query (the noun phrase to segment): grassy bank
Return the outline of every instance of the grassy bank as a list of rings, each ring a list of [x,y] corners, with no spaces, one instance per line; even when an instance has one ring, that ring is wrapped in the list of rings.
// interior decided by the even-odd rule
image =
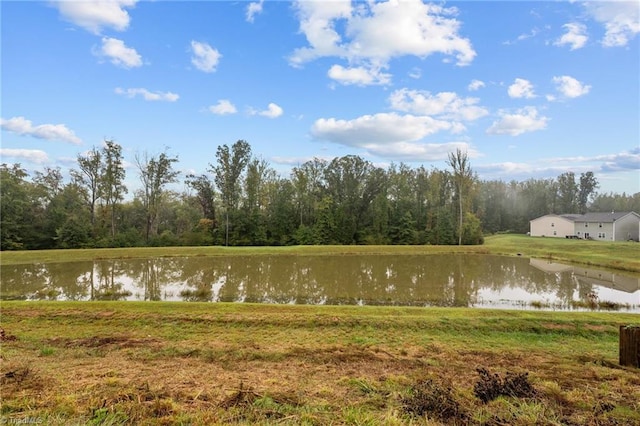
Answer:
[[[631,242],[606,242],[530,237],[522,235],[497,235],[487,237],[484,245],[480,246],[300,246],[278,247],[160,247],[134,248],[24,251],[0,252],[0,265],[28,263],[78,261],[86,260],[189,256],[260,255],[264,254],[275,255],[281,254],[312,255],[386,254],[402,254],[485,253],[543,258],[635,272],[640,272],[640,244]]]
[[[493,254],[503,254],[507,255],[520,254],[527,257],[543,258],[595,266],[636,272],[640,272],[640,244],[636,242],[607,242],[588,240],[579,240],[559,238],[530,237],[522,235],[495,235],[487,238],[483,247]]]
[[[640,375],[637,369],[617,366],[619,325],[638,322],[638,315],[613,313],[569,313],[470,309],[300,306],[229,304],[106,302],[2,302],[1,420],[24,419],[59,425],[110,424],[307,424],[311,425],[494,424],[532,425],[537,424],[640,424]]]

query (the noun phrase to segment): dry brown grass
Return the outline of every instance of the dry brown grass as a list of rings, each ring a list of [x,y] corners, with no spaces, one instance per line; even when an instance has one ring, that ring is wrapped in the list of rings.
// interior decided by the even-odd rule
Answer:
[[[318,424],[523,424],[611,425],[640,423],[640,374],[635,370],[616,365],[616,325],[637,318],[629,314],[570,314],[535,312],[487,311],[467,309],[319,308],[230,305],[105,303],[58,303],[3,303],[2,326],[13,339],[3,341],[0,360],[1,410],[2,419],[40,419],[45,424]],[[484,403],[474,395],[474,387],[481,379],[477,367],[504,378],[525,375],[536,393],[522,396],[503,395]],[[411,400],[415,409],[406,409]]]

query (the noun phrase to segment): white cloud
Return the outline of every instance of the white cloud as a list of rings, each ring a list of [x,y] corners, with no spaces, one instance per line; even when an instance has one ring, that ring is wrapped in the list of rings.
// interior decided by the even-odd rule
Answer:
[[[308,161],[312,161],[315,159],[321,160],[329,162],[336,157],[328,156],[319,156],[316,155],[312,156],[302,156],[298,157],[292,156],[286,157],[280,156],[276,156],[270,157],[270,160],[275,163],[280,165],[293,166],[299,166],[304,163]]]
[[[352,120],[342,120],[333,118],[316,120],[311,129],[311,133],[314,138],[325,140],[344,145],[363,147],[373,144],[383,144],[416,141],[440,131],[454,129],[454,124],[443,120],[439,120],[426,116],[415,116],[410,114],[402,115],[395,113],[379,113],[374,115],[365,115]]]
[[[107,27],[119,31],[123,31],[128,28],[130,21],[130,17],[125,8],[131,8],[136,4],[137,0],[90,0],[75,1],[59,0],[51,3],[57,8],[64,19],[85,29],[95,34],[100,34],[103,28]]]
[[[220,59],[222,56],[219,51],[206,43],[195,41],[191,41],[191,50],[193,54],[191,62],[198,70],[209,73],[215,71]]]
[[[502,43],[504,45],[514,45],[521,41],[523,41],[536,36],[540,33],[540,29],[538,28],[534,28],[528,33],[523,33],[518,36],[515,40],[508,40]]]
[[[258,115],[273,119],[278,117],[283,114],[283,109],[275,103],[269,103],[267,109],[262,111],[258,111],[250,108],[249,113],[252,115]]]
[[[362,86],[371,85],[385,85],[390,84],[391,75],[380,71],[380,69],[361,67],[352,67],[346,68],[339,65],[333,65],[328,72],[328,75],[331,79],[335,80],[344,85],[358,85]]]
[[[509,86],[508,91],[508,95],[512,98],[533,98],[536,96],[533,89],[533,85],[526,79],[516,78],[513,84]]]
[[[557,76],[552,79],[556,85],[556,89],[566,98],[574,98],[579,97],[585,95],[590,91],[591,87],[590,85],[586,85],[572,77],[568,76]]]
[[[94,48],[94,54],[97,56],[109,58],[110,62],[115,65],[124,68],[133,68],[142,66],[142,59],[135,49],[126,46],[122,40],[114,39],[116,38],[102,37],[102,47],[98,50]]]
[[[538,112],[535,107],[526,107],[519,110],[513,115],[505,111],[499,111],[499,115],[500,119],[494,122],[487,130],[487,134],[500,135],[506,135],[517,136],[524,133],[545,129],[549,118],[542,116],[538,116]]]
[[[569,45],[571,50],[575,50],[584,47],[589,37],[586,34],[586,25],[579,23],[568,23],[562,26],[568,31],[553,43],[555,45],[560,46]]]
[[[132,98],[138,95],[142,96],[146,101],[163,101],[174,102],[179,99],[179,95],[171,92],[151,92],[146,89],[142,88],[130,88],[128,89],[116,88],[114,93],[121,95]]]
[[[0,157],[7,157],[19,160],[23,160],[29,162],[40,164],[47,163],[49,160],[48,156],[45,152],[41,150],[19,149],[0,148]]]
[[[421,78],[422,74],[422,70],[416,66],[409,71],[408,76],[414,79],[417,79]]]
[[[81,139],[77,137],[73,131],[68,128],[63,124],[43,124],[34,127],[31,121],[26,119],[23,117],[14,117],[7,120],[0,118],[0,127],[4,130],[12,132],[21,135],[34,137],[39,139],[54,140],[59,140],[75,144],[80,144],[82,143]]]
[[[446,121],[438,120],[426,116],[400,115],[396,113],[380,113],[373,115],[365,115],[352,120],[338,120],[334,118],[316,120],[311,129],[311,134],[315,139],[323,140],[350,147],[360,148],[372,155],[409,161],[432,161],[446,159],[448,154],[458,148],[470,152],[472,156],[476,156],[476,152],[466,142],[434,143],[426,143],[419,141],[425,137],[444,130],[452,130],[454,125]]]
[[[610,155],[597,157],[597,159],[603,161],[602,170],[608,172],[628,170],[633,170],[640,171],[640,147],[637,147],[632,150]]]
[[[339,44],[342,42],[341,37],[335,29],[335,21],[339,19],[345,19],[351,16],[352,10],[350,0],[338,0],[334,1],[297,1],[295,4],[300,24],[300,30],[306,37],[309,47],[298,48],[293,53],[289,59],[291,65],[297,66],[320,57],[331,56],[343,56],[346,52]]]
[[[537,159],[529,163],[517,163],[511,162],[477,165],[473,167],[483,179],[506,179],[524,180],[532,178],[555,178],[560,174],[570,170],[577,174],[589,171],[596,173],[599,180],[603,183],[617,174],[626,173],[637,173],[640,169],[640,147],[618,153],[590,156],[558,157]],[[630,191],[637,191],[637,186]],[[619,188],[613,188],[618,193]]]
[[[467,154],[470,158],[476,158],[480,154],[466,142],[454,142],[435,144],[437,143],[401,142],[372,146],[367,147],[367,151],[374,155],[405,161],[435,161],[446,160],[449,154],[459,149]]]
[[[483,87],[485,87],[485,83],[484,82],[480,80],[475,79],[471,81],[471,82],[468,86],[468,90],[471,91],[476,91]]]
[[[468,39],[462,38],[457,34],[461,23],[451,16],[457,15],[457,9],[444,7],[434,4],[425,4],[420,0],[402,1],[392,1],[381,3],[370,3],[369,13],[358,13],[352,16],[348,24],[347,34],[354,34],[353,40],[349,46],[351,55],[357,57],[374,58],[385,61],[396,56],[411,55],[424,57],[437,53],[456,57],[458,65],[468,65],[476,55]]]
[[[538,28],[534,28],[528,33],[524,33],[518,36],[517,39],[518,41],[522,41],[534,37],[540,33],[540,31]]]
[[[389,97],[389,100],[392,108],[396,110],[413,113],[418,115],[437,116],[441,118],[468,121],[472,121],[489,114],[486,109],[477,105],[480,99],[474,98],[460,98],[456,93],[450,92],[443,92],[433,95],[427,91],[410,90],[405,88],[394,91]]]
[[[613,47],[626,46],[640,31],[640,9],[637,0],[633,1],[584,2],[584,6],[588,14],[596,21],[604,24],[605,30],[605,34],[601,42],[606,47]]]
[[[254,22],[255,15],[262,13],[264,0],[261,0],[257,2],[252,2],[247,6],[246,13],[246,21],[252,23]]]
[[[554,165],[547,162],[543,164],[528,163],[504,162],[502,163],[493,163],[481,165],[475,165],[474,170],[478,172],[481,178],[486,179],[498,179],[502,180],[506,179],[511,180],[522,181],[533,178],[554,178],[570,169],[574,171],[581,171],[575,164],[571,166],[558,164]],[[592,168],[584,168],[584,171],[593,170]]]
[[[211,113],[218,115],[222,115],[235,114],[237,111],[236,107],[228,100],[224,99],[220,99],[216,105],[212,105],[208,108]]]
[[[289,59],[291,66],[298,66],[321,57],[340,57],[347,61],[350,69],[369,69],[368,74],[376,75],[374,71],[387,68],[391,59],[408,55],[424,58],[436,53],[455,58],[458,65],[462,66],[470,64],[476,55],[469,40],[458,35],[461,23],[455,17],[457,9],[434,4],[426,4],[419,0],[376,2],[362,2],[352,3],[347,0],[339,1],[298,1],[295,5],[300,23],[300,32],[306,36],[308,46],[295,49]],[[379,84],[378,80],[372,79],[370,84]]]

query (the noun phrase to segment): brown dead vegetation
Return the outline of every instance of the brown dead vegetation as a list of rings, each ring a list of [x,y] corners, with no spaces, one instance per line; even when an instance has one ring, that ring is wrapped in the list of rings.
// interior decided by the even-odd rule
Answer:
[[[423,327],[390,327],[380,331],[367,318],[327,315],[310,320],[299,313],[288,312],[295,324],[283,331],[276,323],[285,323],[286,314],[266,320],[264,328],[259,325],[260,314],[252,318],[236,314],[237,321],[219,321],[212,315],[186,323],[177,323],[175,316],[165,321],[153,311],[147,318],[130,312],[86,315],[84,323],[76,318],[51,332],[51,318],[43,317],[25,326],[26,317],[5,315],[3,327],[17,338],[3,341],[0,362],[1,410],[7,420],[39,416],[47,424],[215,424],[388,424],[531,425],[535,424],[594,425],[640,424],[640,374],[616,364],[606,352],[552,352],[545,346],[506,344],[496,347],[483,341],[487,333],[471,335],[462,343]],[[571,344],[583,348],[597,343],[608,331],[595,330]],[[122,317],[141,321],[131,327]]]

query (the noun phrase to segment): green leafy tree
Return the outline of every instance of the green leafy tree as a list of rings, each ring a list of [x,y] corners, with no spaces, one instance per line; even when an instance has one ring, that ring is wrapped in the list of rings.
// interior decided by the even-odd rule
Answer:
[[[337,226],[335,216],[334,202],[332,198],[326,195],[321,201],[318,207],[318,219],[315,224],[313,230],[315,244],[321,245],[334,244],[338,241],[336,241]]]
[[[442,207],[429,213],[427,225],[427,240],[430,244],[441,245],[452,245],[456,243],[454,221],[448,208]]]
[[[401,220],[398,224],[391,229],[391,236],[393,244],[398,244],[405,245],[414,244],[416,239],[416,234],[415,221],[410,211],[406,211]]]
[[[563,214],[573,213],[577,213],[577,206],[578,186],[575,181],[575,174],[572,172],[566,172],[557,177],[558,191],[558,202],[559,212]]]
[[[140,179],[143,186],[142,191],[142,199],[146,212],[145,240],[148,243],[151,236],[158,236],[158,217],[160,210],[166,191],[165,187],[169,184],[177,181],[179,172],[173,169],[173,165],[178,162],[178,157],[170,157],[164,152],[156,156],[149,158],[147,154],[140,156],[136,156],[136,163],[139,169]]]
[[[57,246],[64,249],[77,248],[83,248],[89,245],[91,237],[91,227],[89,223],[75,215],[70,215],[56,231]]]
[[[251,147],[245,140],[240,140],[233,144],[231,149],[226,145],[219,146],[216,153],[217,163],[215,166],[210,164],[211,171],[214,173],[216,186],[220,192],[225,212],[225,245],[229,246],[229,216],[232,211],[236,213],[241,195],[241,188],[240,181],[243,173],[251,157]]]
[[[85,201],[83,189],[77,184],[73,182],[65,185],[49,204],[46,211],[47,217],[50,223],[49,227],[51,236],[55,239],[55,247],[66,248],[80,248],[89,246],[91,241],[91,234],[90,213]]]
[[[389,234],[390,224],[390,210],[389,201],[385,190],[377,195],[371,205],[371,216],[372,214],[371,226],[368,228],[366,237],[362,240],[365,244],[388,244],[390,240]]]
[[[275,178],[267,182],[266,189],[266,193],[269,200],[266,221],[266,237],[269,244],[280,245],[287,245],[295,242],[296,219],[296,213],[295,206],[291,201],[294,197],[294,188],[291,182],[287,179]]]
[[[294,188],[294,203],[295,203],[300,226],[304,225],[312,227],[316,220],[317,210],[326,191],[326,187],[324,178],[326,169],[328,164],[325,160],[316,158],[306,162],[299,166],[292,169],[290,180]]]
[[[33,179],[35,195],[38,201],[38,213],[30,225],[34,231],[37,241],[33,247],[34,248],[44,249],[55,248],[56,244],[55,240],[56,230],[64,221],[66,217],[66,212],[64,207],[60,207],[61,202],[59,196],[63,188],[63,177],[60,168],[55,168],[45,167],[43,172],[39,171],[35,171]]]
[[[251,245],[264,245],[267,239],[266,232],[267,208],[270,201],[269,192],[269,187],[276,179],[276,172],[271,168],[266,160],[262,159],[254,159],[248,163],[244,185],[244,192],[245,196],[242,208],[243,214],[241,218],[244,225],[244,230],[246,242]]]
[[[110,234],[113,239],[116,235],[116,210],[127,192],[127,188],[124,183],[126,173],[123,164],[122,147],[114,141],[106,140],[101,153],[103,161],[101,165],[100,174],[99,189],[101,196],[105,203],[106,210],[110,215]]]
[[[333,201],[335,222],[337,235],[337,242],[343,244],[352,244],[362,242],[361,232],[371,225],[370,207],[374,199],[384,188],[386,176],[384,170],[377,167],[357,156],[349,155],[332,160],[325,170],[325,178],[327,194]]]
[[[406,218],[411,217],[411,221],[415,227],[415,221],[413,218],[413,212],[418,212],[416,196],[418,191],[415,184],[415,175],[413,170],[405,164],[396,165],[392,163],[387,172],[387,182],[386,189],[390,210],[390,228],[393,234],[391,238],[394,243],[403,244],[407,244],[410,242],[400,242],[399,233],[399,229],[405,229],[408,223]]]
[[[595,194],[596,190],[599,186],[599,184],[593,173],[594,172],[589,171],[585,173],[581,173],[579,181],[579,185],[578,189],[577,200],[579,212],[583,214],[587,212],[587,205],[591,198],[592,199]]]
[[[90,209],[91,226],[95,226],[96,209],[96,205],[100,197],[100,189],[102,162],[102,154],[95,146],[85,155],[78,155],[77,160],[80,171],[72,169],[71,174],[74,179],[85,191],[87,203]]]
[[[465,245],[480,245],[484,243],[484,238],[481,223],[478,217],[471,212],[467,212],[465,216],[464,223],[462,231],[462,243]]]
[[[640,192],[627,195],[626,193],[618,194],[609,192],[611,193],[598,194],[595,196],[591,206],[591,211],[602,211],[606,212],[613,211],[631,211],[640,212]]]
[[[8,165],[4,163],[0,166],[0,250],[16,250],[29,248],[27,234],[28,229],[33,223],[32,209],[33,203],[31,200],[32,184],[27,181],[28,173],[18,164]]]
[[[216,219],[215,208],[215,191],[214,184],[207,175],[203,175],[197,176],[190,173],[187,177],[186,184],[190,187],[195,190],[195,196],[202,210],[202,217],[209,220],[214,224]]]

